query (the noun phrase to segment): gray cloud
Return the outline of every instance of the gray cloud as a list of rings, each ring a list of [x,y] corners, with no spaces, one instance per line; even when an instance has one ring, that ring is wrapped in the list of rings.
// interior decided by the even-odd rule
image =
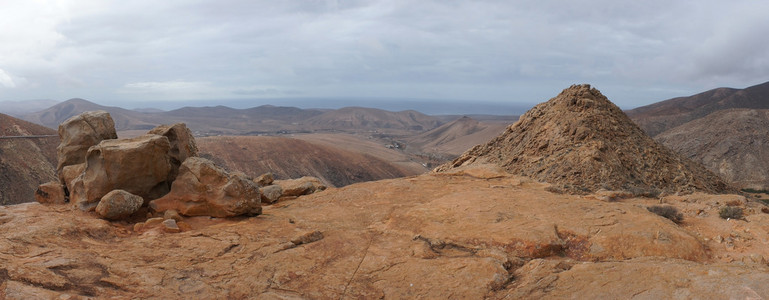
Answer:
[[[85,98],[115,105],[129,101],[209,99],[290,96],[300,92],[303,97],[368,97],[423,98],[533,102],[545,100],[572,83],[591,82],[621,105],[628,107],[721,86],[743,87],[768,80],[769,69],[769,20],[761,14],[769,9],[769,3],[754,1],[570,1],[411,1],[404,0],[338,1],[61,1],[56,4],[18,0],[11,0],[0,15],[8,24],[0,32],[0,100]]]

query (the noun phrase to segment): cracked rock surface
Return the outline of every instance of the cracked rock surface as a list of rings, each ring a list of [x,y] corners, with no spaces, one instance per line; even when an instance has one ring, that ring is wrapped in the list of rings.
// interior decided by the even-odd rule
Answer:
[[[493,166],[483,165],[451,172],[356,184],[264,206],[262,216],[233,218],[185,217],[183,223],[192,227],[179,233],[150,230],[134,231],[131,221],[110,222],[70,207],[34,203],[0,207],[0,299],[59,298],[116,298],[255,299],[297,298],[324,299],[419,298],[423,299],[534,298],[741,298],[769,295],[769,268],[766,264],[769,215],[741,196],[695,194],[657,199],[625,198],[610,202],[597,197],[548,193],[547,185],[522,177],[510,175]],[[680,225],[649,212],[645,207],[662,202],[678,207],[685,217]],[[725,220],[718,218],[718,208],[726,202],[745,207],[746,220]]]

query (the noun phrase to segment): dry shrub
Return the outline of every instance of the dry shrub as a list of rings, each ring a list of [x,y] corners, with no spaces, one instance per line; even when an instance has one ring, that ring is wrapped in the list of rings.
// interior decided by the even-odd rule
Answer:
[[[743,217],[743,209],[740,207],[730,206],[726,206],[721,208],[719,212],[719,216],[724,219],[742,219]]]
[[[675,207],[669,205],[663,206],[658,206],[654,205],[656,206],[647,207],[647,210],[658,215],[666,218],[672,221],[677,224],[683,221],[683,214],[678,211]]]

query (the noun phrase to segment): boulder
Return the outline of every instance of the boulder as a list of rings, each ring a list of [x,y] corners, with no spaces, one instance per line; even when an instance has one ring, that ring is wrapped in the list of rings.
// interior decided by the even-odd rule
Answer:
[[[163,197],[149,202],[151,209],[157,212],[162,212],[173,209],[185,216],[200,216],[229,217],[241,215],[256,215],[261,213],[261,202],[258,188],[252,180],[241,173],[230,174],[207,159],[196,157],[190,157],[182,163],[177,179],[172,184],[170,193]]]
[[[194,137],[188,127],[183,123],[177,123],[172,125],[163,125],[156,127],[148,132],[148,134],[154,134],[164,136],[169,139],[170,145],[169,155],[171,163],[173,167],[171,172],[169,175],[169,182],[173,182],[178,174],[178,170],[181,165],[187,158],[197,156],[198,149]]]
[[[37,202],[44,204],[63,204],[67,202],[64,187],[61,183],[54,181],[46,183],[39,186],[34,195]]]
[[[277,185],[271,185],[260,188],[261,197],[261,201],[264,203],[271,204],[277,201],[283,194],[283,190],[281,186]]]
[[[282,180],[278,180],[274,181],[274,185],[279,185],[283,190],[282,196],[299,196],[311,194],[320,191],[324,190],[328,187],[315,177],[306,176],[296,179]]]
[[[113,140],[106,140],[91,148],[88,152],[85,170],[80,177],[82,181],[82,191],[78,190],[79,184],[73,184],[72,200],[83,210],[88,210],[94,207],[101,198],[112,190],[121,189],[148,200],[158,198],[168,193],[169,189],[168,178],[172,168],[168,154],[171,145],[166,137],[152,134],[129,139]]]
[[[130,193],[124,190],[114,190],[104,195],[101,199],[96,207],[96,212],[103,218],[110,220],[117,220],[125,218],[138,211],[144,202],[144,199],[139,196]]]
[[[59,125],[58,132],[60,143],[57,149],[57,156],[58,160],[57,171],[59,175],[62,175],[62,170],[65,166],[80,164],[85,162],[86,155],[90,147],[99,144],[102,140],[113,139],[117,139],[117,135],[113,119],[106,111],[89,111],[76,116],[71,117]],[[62,177],[60,179],[63,184],[67,184]]]

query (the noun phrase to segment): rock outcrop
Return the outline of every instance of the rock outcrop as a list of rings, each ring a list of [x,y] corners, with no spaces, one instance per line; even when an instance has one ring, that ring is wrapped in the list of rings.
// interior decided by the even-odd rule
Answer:
[[[708,195],[700,193],[655,199],[631,198],[608,202],[576,195],[553,194],[545,190],[548,185],[494,170],[465,170],[350,185],[263,207],[265,214],[252,218],[185,217],[182,222],[170,216],[153,218],[141,223],[108,222],[68,206],[54,206],[31,203],[0,208],[0,299],[156,298],[256,299],[485,299],[555,299],[575,297],[597,299],[756,298],[769,294],[769,267],[766,263],[769,214],[760,211],[766,206],[737,195]],[[679,225],[644,208],[662,202],[678,207],[685,219]],[[719,206],[734,202],[746,211],[745,220],[725,220],[718,217]],[[182,171],[177,182],[185,177]]]
[[[211,161],[203,158],[191,157],[182,163],[177,179],[172,184],[170,193],[149,203],[152,210],[162,212],[172,209],[185,216],[200,216],[229,217],[241,215],[256,215],[261,213],[261,201],[258,186],[252,180],[241,173],[229,173],[217,166]]]
[[[327,186],[321,182],[319,178],[309,176],[305,176],[300,178],[294,179],[280,180],[276,180],[272,183],[281,187],[282,189],[282,196],[296,197],[304,195],[308,195],[316,192],[325,190]]]
[[[72,193],[74,202],[84,209],[89,209],[95,206],[102,197],[111,191],[121,189],[146,199],[156,199],[168,193],[169,189],[168,179],[172,169],[169,154],[170,144],[167,137],[150,134],[130,139],[106,140],[90,148],[87,154],[85,170],[80,177],[82,181],[83,191],[78,191],[78,185],[74,186]]]
[[[63,204],[67,202],[67,199],[65,193],[64,186],[56,180],[51,182],[45,183],[39,186],[35,193],[35,198],[37,202],[44,204]]]
[[[717,194],[734,190],[712,172],[652,140],[619,109],[596,89],[586,85],[575,85],[564,90],[556,97],[531,109],[501,135],[484,145],[476,146],[455,160],[436,169],[442,171],[474,164],[491,163],[501,166],[509,172],[526,176],[560,186],[570,192],[583,193],[604,189],[613,190],[626,190],[639,195],[654,195],[664,192],[669,193],[703,191]]]
[[[105,111],[89,111],[76,116],[71,117],[59,125],[58,132],[60,140],[60,144],[57,148],[58,165],[57,166],[57,173],[62,175],[62,169],[67,166],[85,163],[86,155],[90,147],[97,145],[103,140],[113,139],[117,139],[117,134],[115,128],[114,122],[109,114]],[[66,184],[62,178],[62,183]]]
[[[117,189],[110,192],[103,196],[96,207],[96,212],[105,219],[112,220],[116,220],[125,218],[137,212],[144,203],[144,199],[139,196],[130,193],[124,190]]]

